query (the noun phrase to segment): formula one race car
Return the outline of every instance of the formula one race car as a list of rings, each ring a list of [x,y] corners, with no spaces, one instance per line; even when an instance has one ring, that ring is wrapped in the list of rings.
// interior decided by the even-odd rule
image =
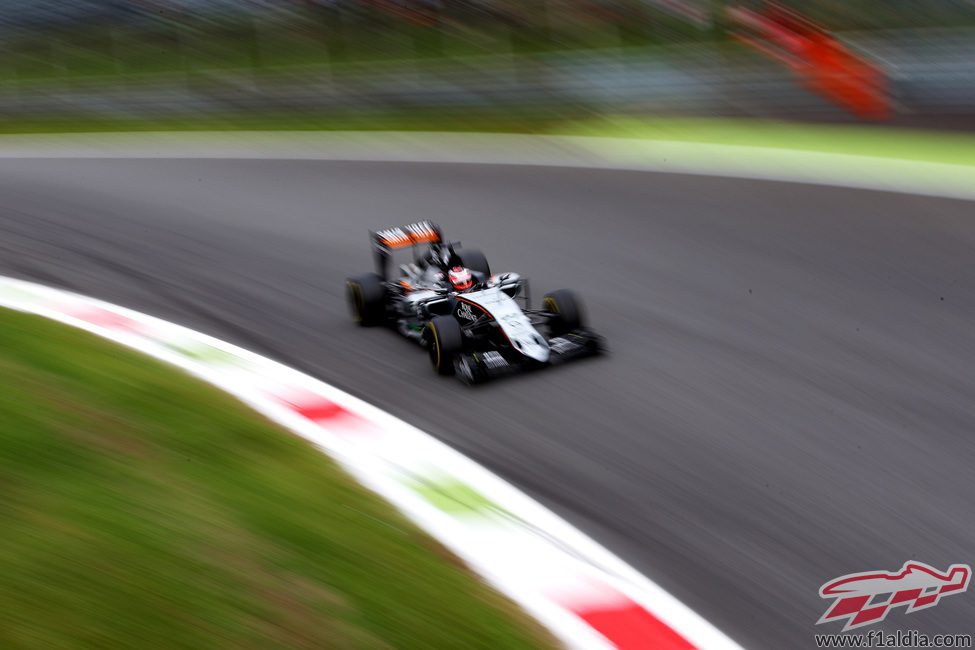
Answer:
[[[462,249],[459,242],[444,242],[441,229],[433,223],[424,221],[399,228],[390,228],[370,233],[378,271],[348,279],[348,297],[354,319],[362,326],[390,325],[403,335],[427,348],[435,371],[442,375],[456,375],[464,382],[473,384],[516,371],[547,366],[598,353],[602,350],[602,339],[583,327],[581,305],[570,290],[559,290],[545,295],[542,310],[531,309],[528,280],[514,273],[492,274],[485,256],[478,250]],[[399,273],[391,273],[393,251],[413,247],[412,261],[399,266]]]

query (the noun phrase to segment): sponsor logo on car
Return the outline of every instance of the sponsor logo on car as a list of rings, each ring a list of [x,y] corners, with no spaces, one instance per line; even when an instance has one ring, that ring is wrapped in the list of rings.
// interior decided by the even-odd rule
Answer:
[[[461,303],[457,311],[457,316],[464,319],[471,321],[477,320],[477,316],[472,312],[471,306],[467,303]]]

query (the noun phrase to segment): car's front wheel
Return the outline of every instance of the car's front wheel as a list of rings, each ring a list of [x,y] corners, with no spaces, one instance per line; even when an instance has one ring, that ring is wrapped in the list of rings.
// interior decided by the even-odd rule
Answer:
[[[439,375],[449,376],[454,374],[455,368],[454,360],[463,351],[463,336],[460,326],[452,316],[437,316],[427,323],[424,334],[432,366]]]
[[[548,323],[552,336],[559,336],[581,327],[583,320],[583,315],[581,303],[572,291],[565,289],[560,289],[545,295],[543,299],[543,308],[550,314]]]

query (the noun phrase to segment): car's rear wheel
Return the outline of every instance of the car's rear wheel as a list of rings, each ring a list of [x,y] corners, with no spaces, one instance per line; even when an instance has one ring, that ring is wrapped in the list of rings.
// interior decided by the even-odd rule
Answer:
[[[381,277],[374,272],[347,279],[347,295],[350,307],[354,319],[360,326],[374,326],[384,323],[386,312],[386,287]]]
[[[583,315],[581,303],[572,291],[565,289],[560,289],[545,295],[543,299],[543,307],[550,315],[548,323],[552,336],[558,336],[582,327]]]
[[[462,265],[470,270],[481,274],[486,278],[491,277],[491,272],[489,264],[485,256],[480,250],[474,249],[465,249],[457,252],[458,257]]]
[[[440,375],[449,376],[454,374],[455,368],[454,360],[463,351],[463,336],[460,326],[452,316],[437,316],[427,323],[424,334],[433,368]]]

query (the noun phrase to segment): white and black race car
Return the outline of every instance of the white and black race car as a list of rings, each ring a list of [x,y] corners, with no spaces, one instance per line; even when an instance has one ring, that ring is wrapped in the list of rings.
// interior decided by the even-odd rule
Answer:
[[[362,326],[388,325],[427,348],[434,368],[440,375],[455,375],[467,383],[476,383],[515,371],[547,366],[598,353],[603,350],[602,339],[584,327],[582,307],[570,290],[553,291],[543,297],[543,309],[531,309],[528,280],[515,273],[492,274],[485,256],[478,250],[462,249],[459,242],[444,242],[440,227],[427,221],[370,232],[378,271],[347,279],[348,298],[354,319]],[[412,248],[412,260],[399,266],[399,272],[391,273],[394,250]]]

